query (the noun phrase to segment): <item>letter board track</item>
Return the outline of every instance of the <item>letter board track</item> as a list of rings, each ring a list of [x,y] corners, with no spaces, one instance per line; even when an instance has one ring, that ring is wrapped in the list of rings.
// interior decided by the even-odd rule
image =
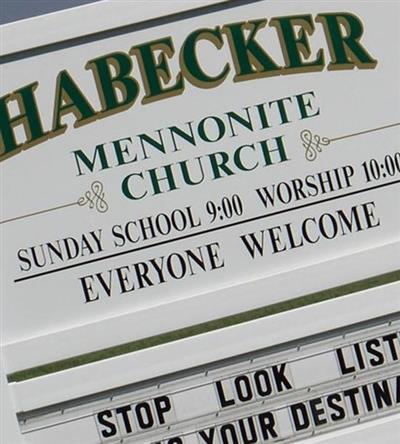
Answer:
[[[400,401],[400,318],[393,315],[384,320],[370,322],[369,326],[353,327],[331,334],[324,334],[281,347],[236,357],[226,362],[214,363],[130,388],[122,389],[81,401],[76,405],[66,403],[61,407],[42,412],[28,412],[20,414],[21,426],[27,443],[51,442],[52,437],[62,444],[80,442],[90,444],[99,442],[110,443],[216,444],[278,442],[290,442],[398,413]]]

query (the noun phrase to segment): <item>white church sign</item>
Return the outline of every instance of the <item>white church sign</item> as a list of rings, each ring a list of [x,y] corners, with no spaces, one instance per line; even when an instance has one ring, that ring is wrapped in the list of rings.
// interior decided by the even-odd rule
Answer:
[[[212,1],[199,0],[188,2],[103,2],[2,27],[0,118],[0,165],[2,178],[1,257],[2,350],[6,374],[254,309],[399,269],[400,265],[400,91],[397,87],[400,71],[397,54],[399,5],[394,2],[336,2]],[[278,383],[297,393],[295,370],[278,362],[264,373],[263,381],[254,378],[261,368],[250,365],[236,390],[249,390],[240,394],[227,392],[212,381],[180,403],[171,395],[149,399],[139,408],[133,401],[107,408],[93,420],[103,442],[135,436],[147,424],[180,424],[179,412],[205,395],[204,415],[219,414],[225,409],[213,410],[219,397],[235,404],[225,433],[217,420],[213,429],[202,428],[204,442],[229,444],[228,434],[244,441],[240,396],[260,400],[257,385],[267,391],[267,375],[273,391]],[[334,384],[316,397],[302,397],[273,407],[293,421],[286,440],[297,436],[296,421],[306,432],[321,427],[336,428],[334,418],[342,416],[337,405],[347,403],[340,381],[342,368],[331,368]],[[360,390],[367,415],[379,416],[379,402],[388,403],[389,387],[395,404],[397,377],[389,371],[380,378],[370,377],[364,384],[349,384],[348,390]],[[379,336],[364,357],[366,366],[381,359],[392,369],[391,345]],[[257,439],[274,439],[272,417],[260,419],[265,407],[255,408],[247,427],[257,428]],[[182,442],[192,443],[201,430],[196,426]],[[346,410],[345,423],[358,419]],[[165,442],[181,443],[174,435]],[[164,443],[164,435],[153,439]]]

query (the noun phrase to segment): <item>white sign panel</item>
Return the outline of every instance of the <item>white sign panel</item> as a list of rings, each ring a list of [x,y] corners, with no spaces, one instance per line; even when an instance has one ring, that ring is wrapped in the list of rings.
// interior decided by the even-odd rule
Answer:
[[[399,59],[394,49],[399,37],[397,2],[280,2],[260,1],[240,6],[234,4],[210,13],[187,15],[150,28],[130,29],[48,48],[31,55],[4,56],[2,68],[1,135],[3,190],[1,231],[4,244],[2,262],[5,320],[2,340],[7,344],[167,304],[176,303],[224,288],[388,245],[398,244],[400,219],[399,198],[400,167],[399,124]],[[277,288],[273,295],[266,289],[257,305],[266,305],[281,298]],[[177,316],[176,326],[190,315],[190,303]],[[253,307],[252,294],[244,294],[242,306]],[[386,260],[392,270],[399,264],[394,254]],[[212,304],[203,319],[213,317]],[[377,273],[381,263],[373,264]]]

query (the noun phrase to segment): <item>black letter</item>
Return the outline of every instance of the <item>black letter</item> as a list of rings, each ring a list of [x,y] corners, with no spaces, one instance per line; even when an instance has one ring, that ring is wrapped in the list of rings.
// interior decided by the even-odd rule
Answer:
[[[101,431],[101,435],[105,438],[111,437],[116,435],[117,433],[117,429],[115,425],[111,422],[105,419],[106,418],[112,418],[113,415],[111,410],[107,410],[102,412],[98,413],[97,418],[98,422],[102,425],[109,428],[107,429],[109,430],[103,430]]]
[[[157,414],[160,424],[165,424],[165,413],[171,410],[171,404],[170,399],[166,396],[160,396],[162,397],[155,398],[154,401]]]
[[[221,381],[216,381],[215,385],[216,385],[218,396],[220,403],[222,408],[235,404],[235,402],[233,399],[227,400],[225,396],[225,395]]]
[[[294,404],[290,406],[290,411],[292,416],[296,431],[299,431],[307,429],[310,425],[310,423],[306,407],[303,403],[297,403],[299,404]],[[302,418],[299,417],[299,411],[301,412]]]

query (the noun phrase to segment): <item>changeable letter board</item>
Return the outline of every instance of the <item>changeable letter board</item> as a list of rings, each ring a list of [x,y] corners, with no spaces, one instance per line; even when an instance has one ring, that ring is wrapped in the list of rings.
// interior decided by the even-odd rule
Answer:
[[[277,442],[287,442],[342,429],[353,425],[376,420],[399,411],[400,395],[400,320],[393,316],[367,326],[352,327],[333,333],[320,335],[311,339],[303,339],[272,349],[262,350],[156,379],[83,400],[77,406],[72,403],[50,409],[40,414],[21,413],[22,430],[30,444],[55,441],[62,444],[79,442],[79,435],[86,444],[130,442],[138,443],[201,444],[219,444]]]

